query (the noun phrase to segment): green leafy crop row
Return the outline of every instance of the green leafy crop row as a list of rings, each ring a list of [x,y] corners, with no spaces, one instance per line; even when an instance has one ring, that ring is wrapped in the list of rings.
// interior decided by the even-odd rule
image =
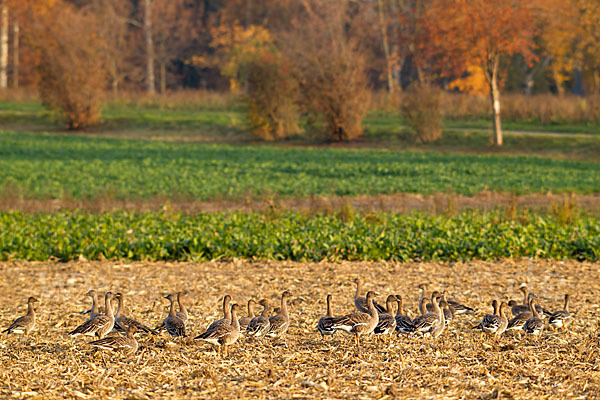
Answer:
[[[486,190],[525,193],[555,192],[600,193],[600,165],[594,162],[494,155],[464,155],[427,152],[399,152],[380,150],[347,150],[324,148],[287,148],[271,146],[238,146],[192,143],[171,143],[8,132],[0,132],[0,186],[39,198],[60,198],[91,199],[108,194],[119,198],[182,197],[198,200],[233,199],[269,194],[287,197],[319,195],[351,195],[408,192],[428,194],[448,191],[470,195]]]
[[[510,257],[536,257],[561,259],[600,260],[600,220],[590,217],[575,217],[569,225],[552,216],[526,213],[516,219],[506,218],[502,212],[483,213],[467,212],[453,217],[443,216],[385,214],[347,217],[324,215],[308,216],[294,212],[275,214],[244,213],[182,214],[117,212],[104,214],[70,213],[27,214],[18,212],[0,212],[0,260],[72,260],[82,256],[92,259],[163,260],[192,260],[196,261],[229,258],[317,261],[325,259],[334,260],[486,260]]]

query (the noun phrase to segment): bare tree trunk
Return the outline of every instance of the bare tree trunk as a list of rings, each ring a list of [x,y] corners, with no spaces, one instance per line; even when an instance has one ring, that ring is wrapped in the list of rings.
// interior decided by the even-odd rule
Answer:
[[[160,64],[160,93],[165,93],[166,91],[166,63],[161,61]]]
[[[500,91],[498,85],[499,55],[495,54],[489,56],[486,70],[486,77],[490,86],[490,95],[492,106],[492,112],[494,131],[494,144],[499,147],[503,145],[503,141],[501,125]]]
[[[393,64],[390,55],[390,51],[387,32],[387,28],[385,20],[383,7],[382,0],[378,0],[378,11],[380,28],[382,36],[383,47],[386,61],[386,70],[387,76],[388,92],[393,95],[395,87],[393,76]]]
[[[19,41],[20,29],[18,20],[15,19],[13,25],[13,67],[12,71],[13,85],[14,89],[19,87],[19,49],[20,51],[19,45]]]
[[[0,88],[7,88],[8,63],[8,32],[9,30],[8,21],[9,23],[8,6],[5,0],[2,3],[0,13],[1,13],[0,46]]]
[[[144,0],[144,15],[143,28],[145,37],[146,51],[146,84],[147,92],[151,94],[155,94],[154,60],[154,46],[152,34],[152,9],[151,11],[152,4],[152,0]]]

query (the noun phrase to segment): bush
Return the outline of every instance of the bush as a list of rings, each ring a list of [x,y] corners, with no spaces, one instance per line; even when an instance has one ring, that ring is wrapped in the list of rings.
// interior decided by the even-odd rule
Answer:
[[[234,90],[245,89],[244,99],[247,106],[248,120],[254,135],[266,140],[276,140],[300,133],[299,121],[299,113],[297,104],[298,92],[298,85],[288,62],[276,48],[269,32],[264,28],[256,26],[250,26],[247,30],[237,26],[233,30],[232,48],[228,56],[228,60],[222,69],[222,73],[229,78]]]
[[[422,142],[427,143],[436,141],[441,138],[442,130],[442,116],[441,107],[442,93],[440,89],[434,86],[428,85],[412,85],[404,97],[402,107],[402,111],[407,123],[413,130]]]
[[[305,4],[314,4],[314,8],[307,6],[299,23],[284,36],[282,49],[295,66],[299,77],[302,96],[301,102],[306,111],[320,117],[325,121],[327,136],[334,141],[350,140],[363,134],[362,120],[369,108],[371,95],[365,70],[366,57],[359,44],[358,38],[353,36],[349,31],[348,9],[349,5],[348,1],[322,2],[316,0]]]
[[[94,30],[96,22],[92,15],[85,14],[61,3],[54,11],[48,14],[52,16],[37,21],[32,30],[32,43],[38,52],[39,56],[38,64],[39,82],[38,86],[43,104],[59,112],[66,122],[68,129],[81,129],[97,123],[100,117],[101,99],[107,84],[107,75],[102,61],[103,43]]]
[[[299,112],[297,104],[298,92],[298,85],[285,61],[279,55],[266,52],[258,58],[249,60],[244,67],[247,81],[247,92],[245,97],[248,108],[248,116],[253,134],[266,140],[275,140],[298,134],[301,130],[298,123],[299,117]]]

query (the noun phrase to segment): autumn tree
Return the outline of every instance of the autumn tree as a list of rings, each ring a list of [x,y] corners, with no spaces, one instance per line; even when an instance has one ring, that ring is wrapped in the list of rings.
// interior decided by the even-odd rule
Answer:
[[[360,30],[353,28],[351,17],[360,12],[351,1],[334,1],[302,0],[302,5],[288,31],[280,36],[279,47],[283,53],[294,65],[298,75],[304,106],[308,112],[323,118],[329,139],[339,141],[355,138],[363,134],[362,121],[369,107],[370,93],[365,69],[366,59],[364,45],[361,41]]]
[[[43,103],[61,114],[69,129],[80,129],[96,123],[100,116],[100,101],[107,84],[106,73],[103,62],[103,55],[105,44],[98,35],[98,22],[94,15],[76,9],[68,4],[59,1],[47,2],[47,9],[43,11],[30,10],[31,23],[28,37],[28,41],[37,51],[37,68],[39,76],[38,88]]]
[[[494,144],[501,147],[503,142],[501,124],[500,90],[499,79],[501,57],[510,56],[518,53],[530,58],[537,26],[535,19],[537,10],[535,1],[527,0],[434,0],[427,12],[427,39],[429,55],[444,74],[460,75],[468,65],[478,65],[482,68],[490,89],[490,96],[494,129]]]

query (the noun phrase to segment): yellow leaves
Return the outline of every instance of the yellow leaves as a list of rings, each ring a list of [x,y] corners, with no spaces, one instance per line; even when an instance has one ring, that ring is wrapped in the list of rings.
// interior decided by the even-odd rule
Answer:
[[[484,73],[481,67],[476,65],[471,65],[466,68],[467,76],[453,80],[449,85],[449,89],[471,94],[485,95],[489,94],[489,86]]]

